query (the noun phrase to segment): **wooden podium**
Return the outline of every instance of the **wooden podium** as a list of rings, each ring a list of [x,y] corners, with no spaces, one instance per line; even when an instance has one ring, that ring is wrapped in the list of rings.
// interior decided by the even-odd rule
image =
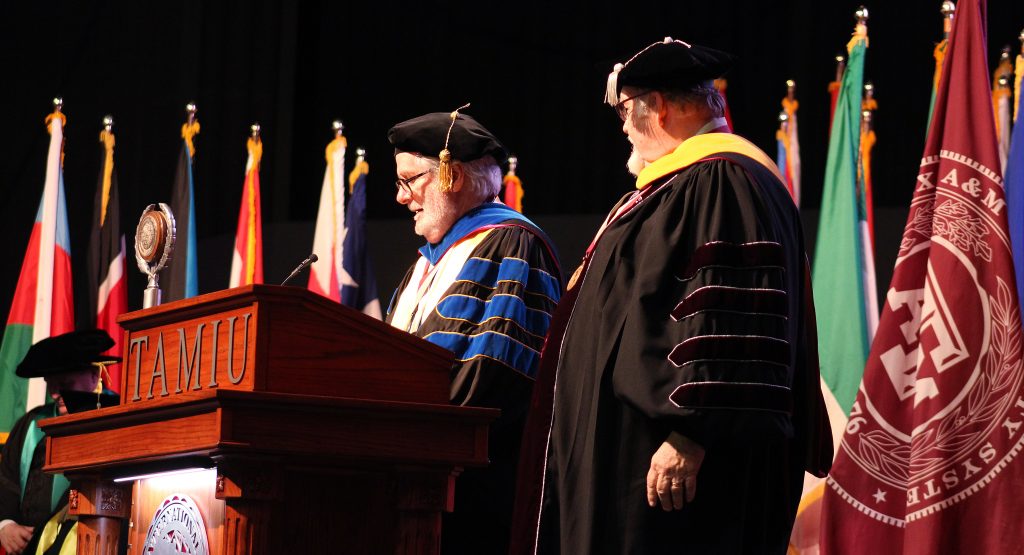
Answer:
[[[123,315],[118,319],[125,331],[121,405],[40,421],[47,438],[46,471],[64,473],[72,482],[69,511],[79,517],[79,554],[115,554],[125,525],[129,554],[203,553],[219,555],[279,553],[439,553],[441,510],[452,510],[455,479],[463,467],[487,464],[487,428],[497,411],[447,405],[452,353],[300,288],[254,285],[209,294]]]

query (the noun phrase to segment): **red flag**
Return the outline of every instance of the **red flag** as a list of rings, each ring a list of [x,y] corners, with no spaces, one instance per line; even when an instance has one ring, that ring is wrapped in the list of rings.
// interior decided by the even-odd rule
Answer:
[[[985,0],[960,0],[957,8],[928,137],[896,266],[858,396],[825,491],[822,553],[1018,553],[1024,543],[1024,527],[1019,525],[1024,503],[1019,491],[1024,479],[1024,461],[1018,456],[1024,443],[1024,369],[1022,365],[1022,332],[1016,292],[986,63]]]
[[[259,172],[262,153],[262,143],[258,131],[258,126],[254,125],[255,133],[247,142],[248,157],[246,165],[245,180],[237,228],[235,246],[232,259],[232,266],[229,281],[229,287],[237,287],[254,283],[263,284],[262,228]]]

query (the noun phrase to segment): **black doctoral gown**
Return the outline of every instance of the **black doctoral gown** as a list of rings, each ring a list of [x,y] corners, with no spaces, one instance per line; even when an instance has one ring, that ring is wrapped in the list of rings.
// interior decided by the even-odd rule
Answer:
[[[455,226],[445,240],[458,246],[461,237],[471,237],[485,224],[493,228],[473,251],[453,282],[432,283],[444,291],[437,305],[413,333],[454,352],[457,358],[451,373],[450,403],[501,409],[501,415],[490,427],[488,441],[489,465],[485,468],[466,468],[456,479],[454,512],[443,514],[442,553],[447,555],[504,553],[508,547],[520,443],[538,360],[550,319],[562,290],[561,277],[555,253],[544,233],[523,217],[502,221],[502,211],[488,205],[497,215],[494,222],[481,219],[479,224]],[[409,287],[416,265],[412,266],[399,286],[395,300]],[[397,300],[392,301],[386,321],[393,323]],[[476,211],[465,218],[478,216]]]
[[[39,443],[34,451],[29,474],[26,481],[24,495],[22,495],[20,478],[22,450],[30,424],[36,419],[53,416],[54,405],[44,405],[35,408],[24,415],[15,423],[0,456],[0,521],[10,519],[23,526],[41,527],[51,516],[51,492],[54,480],[52,476],[43,472],[46,444],[45,440]]]
[[[715,154],[651,182],[637,205],[607,225],[557,309],[541,361],[538,394],[553,396],[553,416],[547,441],[539,516],[531,516],[537,553],[785,553],[802,486],[804,468],[823,475],[832,456],[828,425],[820,395],[813,311],[799,214],[781,183],[767,167],[742,154]],[[696,498],[681,510],[668,512],[647,505],[646,480],[652,456],[673,430],[701,444],[707,452],[697,477]],[[546,378],[555,387],[539,391]],[[529,501],[521,488],[520,504]]]

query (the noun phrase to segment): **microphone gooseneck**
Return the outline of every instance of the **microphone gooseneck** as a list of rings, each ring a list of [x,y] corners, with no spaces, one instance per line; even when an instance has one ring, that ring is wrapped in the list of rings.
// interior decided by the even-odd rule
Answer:
[[[299,264],[281,283],[282,286],[285,285],[305,268],[318,260],[317,254],[313,253]]]

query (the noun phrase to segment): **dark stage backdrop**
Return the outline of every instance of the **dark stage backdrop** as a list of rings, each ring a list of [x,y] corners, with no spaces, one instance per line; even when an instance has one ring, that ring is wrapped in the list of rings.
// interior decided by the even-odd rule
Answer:
[[[272,0],[237,2],[188,0],[171,2],[8,2],[0,19],[0,105],[5,111],[0,143],[0,319],[5,320],[42,188],[48,136],[42,123],[54,94],[63,96],[68,117],[65,176],[70,217],[78,315],[83,313],[86,240],[100,160],[98,137],[102,115],[114,115],[122,215],[130,236],[144,205],[169,199],[186,101],[197,101],[202,131],[196,140],[196,206],[201,255],[200,291],[225,288],[241,194],[249,124],[262,124],[264,145],[262,178],[268,281],[278,280],[309,251],[332,118],[344,119],[350,146],[369,149],[369,211],[372,253],[378,261],[384,303],[417,242],[406,211],[393,202],[393,159],[384,135],[391,124],[430,111],[448,111],[464,103],[520,157],[519,173],[526,187],[525,211],[550,229],[571,271],[602,214],[632,183],[623,169],[628,147],[614,113],[600,102],[609,67],[666,35],[727,50],[741,56],[729,79],[728,97],[736,129],[774,156],[776,119],[787,79],[796,79],[804,170],[805,217],[816,220],[827,144],[828,82],[834,77],[834,58],[850,37],[857,2],[786,1],[642,2],[405,3]],[[866,76],[876,84],[878,142],[874,153],[875,201],[886,214],[879,221],[879,282],[884,289],[902,225],[926,131],[924,127],[933,71],[932,47],[942,34],[938,0],[871,3]],[[989,3],[989,41],[992,64],[1004,44],[1014,44],[1024,22],[1024,1],[998,0]],[[130,260],[130,307],[139,308],[144,281]]]

